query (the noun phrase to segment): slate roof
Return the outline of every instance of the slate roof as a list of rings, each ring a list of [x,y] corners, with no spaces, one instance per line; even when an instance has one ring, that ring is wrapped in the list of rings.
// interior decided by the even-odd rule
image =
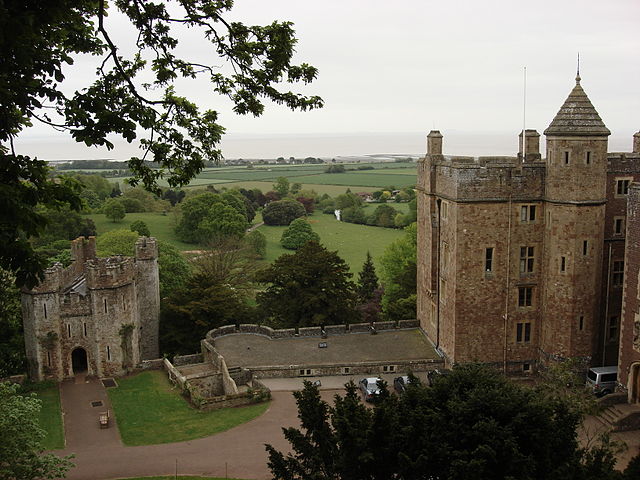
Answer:
[[[544,132],[545,135],[562,136],[608,136],[611,132],[605,125],[580,84],[580,77],[577,76],[575,86],[549,126]]]

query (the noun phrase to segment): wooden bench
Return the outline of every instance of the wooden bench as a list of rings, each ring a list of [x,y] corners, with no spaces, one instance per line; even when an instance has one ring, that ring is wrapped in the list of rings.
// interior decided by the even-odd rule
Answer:
[[[101,412],[99,415],[99,424],[100,428],[108,428],[109,426],[109,411],[104,411],[106,412]]]

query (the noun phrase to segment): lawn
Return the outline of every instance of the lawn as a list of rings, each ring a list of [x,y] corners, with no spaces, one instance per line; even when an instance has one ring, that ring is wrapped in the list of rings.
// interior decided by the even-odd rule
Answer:
[[[359,272],[365,260],[367,250],[371,253],[377,270],[381,269],[380,258],[389,244],[404,235],[403,229],[392,229],[347,223],[337,221],[334,215],[330,215],[316,212],[308,218],[313,228],[320,236],[321,243],[330,251],[338,251],[339,255],[349,264],[353,273]],[[264,225],[258,228],[267,237],[267,249],[266,260],[271,262],[284,253],[290,254],[295,252],[283,248],[280,244],[281,236],[286,227],[282,226],[270,226]],[[365,208],[367,214],[373,211],[377,205],[370,205]],[[396,204],[391,204],[395,208]]]
[[[38,387],[35,391],[37,398],[42,401],[42,407],[40,411],[39,418],[40,427],[46,432],[46,436],[42,444],[46,450],[64,449],[64,433],[62,420],[60,399],[58,385],[56,384],[42,388]]]
[[[184,441],[212,435],[229,429],[258,417],[268,409],[269,402],[237,408],[228,408],[206,412],[202,412],[192,408],[180,394],[169,382],[165,373],[161,371],[147,371],[131,377],[118,379],[118,387],[107,389],[112,404],[123,443],[129,446],[157,444]]]
[[[129,230],[131,223],[137,220],[141,220],[145,222],[149,228],[151,235],[161,240],[173,245],[180,250],[193,250],[199,248],[197,245],[185,243],[178,239],[174,231],[174,227],[176,223],[176,218],[174,213],[170,212],[166,215],[159,213],[146,212],[148,213],[128,213],[122,221],[114,222],[106,218],[105,214],[90,214],[89,217],[95,222],[98,235],[105,233],[112,230],[123,229]]]

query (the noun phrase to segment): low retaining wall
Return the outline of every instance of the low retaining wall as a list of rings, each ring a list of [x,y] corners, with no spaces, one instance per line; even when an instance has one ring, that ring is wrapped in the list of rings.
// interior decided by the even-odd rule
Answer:
[[[174,356],[172,364],[175,366],[181,366],[189,364],[203,363],[204,362],[202,353],[195,354],[178,356]]]
[[[142,360],[136,368],[143,370],[158,370],[164,368],[164,358],[157,358],[159,359]]]
[[[402,375],[410,371],[415,373],[424,372],[438,368],[443,368],[444,362],[439,359],[427,359],[423,360],[411,360],[376,362],[364,362],[324,365],[315,364],[262,366],[250,367],[255,379],[268,378],[285,378],[346,375],[361,375],[394,374]]]
[[[352,333],[369,333],[373,330],[382,331],[401,329],[416,328],[420,326],[418,320],[403,320],[398,322],[384,322],[362,323],[343,325],[330,325],[323,328],[318,326],[310,327],[304,327],[297,329],[292,328],[286,329],[273,329],[267,326],[252,324],[226,325],[209,331],[206,336],[206,340],[213,342],[215,338],[232,334],[256,334],[265,336],[274,339],[301,337],[320,337],[332,335],[342,335]]]

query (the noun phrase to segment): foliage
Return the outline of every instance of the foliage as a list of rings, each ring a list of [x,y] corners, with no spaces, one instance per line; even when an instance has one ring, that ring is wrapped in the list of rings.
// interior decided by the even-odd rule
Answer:
[[[49,168],[44,161],[34,160],[24,156],[8,155],[6,147],[0,143],[0,246],[0,267],[15,273],[16,284],[32,288],[42,277],[42,273],[47,264],[45,257],[36,253],[28,239],[39,236],[47,224],[46,215],[35,207],[39,205],[57,209],[67,206],[77,211],[82,207],[79,195],[81,185],[73,179],[63,176],[54,181],[49,178]],[[7,130],[5,112],[8,106],[4,100],[4,94],[0,93],[0,142],[7,142],[11,130]],[[8,34],[2,27],[3,21],[0,17],[0,30]],[[11,111],[12,116],[18,112]],[[4,61],[3,66],[9,65]]]
[[[288,227],[283,233],[281,239],[281,243],[283,247],[292,250],[297,250],[305,244],[310,241],[320,242],[320,238],[318,234],[314,232],[309,223],[304,218],[299,218],[292,221]]]
[[[62,477],[73,466],[68,457],[61,458],[52,454],[42,454],[43,449],[42,442],[46,434],[38,425],[38,416],[41,406],[40,401],[33,396],[27,396],[19,394],[19,385],[0,382],[0,430],[2,434],[2,442],[0,442],[0,479],[4,480],[19,479],[29,480],[39,478],[53,478]]]
[[[296,196],[296,201],[300,203],[304,206],[306,213],[306,214],[310,215],[314,212],[315,208],[315,202],[314,198],[305,196]]]
[[[326,168],[325,167],[324,173],[344,173],[345,169],[344,165],[338,164],[336,165],[331,165]]]
[[[130,229],[132,232],[136,232],[139,236],[144,236],[148,237],[151,236],[150,230],[145,222],[141,220],[136,220],[130,224]]]
[[[198,350],[200,339],[204,337],[208,331],[219,326],[243,322],[250,323],[254,316],[253,308],[249,307],[247,301],[253,294],[255,273],[259,267],[242,243],[236,240],[226,239],[213,245],[194,260],[194,272],[186,281],[183,287],[177,288],[169,294],[162,309],[160,325],[161,333],[161,350],[166,353],[189,353]]]
[[[297,327],[351,323],[357,320],[355,286],[350,279],[349,266],[334,252],[328,251],[317,242],[311,241],[302,246],[295,254],[281,256],[268,268],[258,274],[258,281],[268,284],[265,290],[256,295],[260,311],[264,312],[272,325],[280,327]]]
[[[245,241],[246,243],[257,258],[262,259],[265,257],[266,253],[267,240],[264,234],[257,230],[253,230],[245,236]]]
[[[367,253],[366,258],[358,277],[357,292],[360,303],[363,303],[369,300],[373,297],[374,293],[379,287],[379,282],[370,252],[368,250]]]
[[[77,212],[66,207],[62,207],[58,209],[50,208],[39,208],[38,210],[43,216],[46,223],[46,227],[42,232],[38,238],[32,239],[32,243],[39,248],[45,246],[50,245],[55,250],[53,243],[61,240],[73,240],[79,236],[83,236],[87,237],[96,235],[96,227],[94,222],[89,218],[83,217]]]
[[[103,257],[118,255],[134,256],[135,252],[135,244],[139,237],[138,233],[134,231],[122,229],[117,230],[113,230],[98,236],[96,240],[96,250],[98,256]]]
[[[202,112],[190,99],[177,95],[174,83],[205,76],[216,93],[231,100],[235,114],[263,114],[265,101],[272,101],[295,110],[319,109],[323,103],[319,97],[293,93],[283,84],[314,81],[318,70],[307,64],[291,64],[297,38],[290,22],[274,22],[265,26],[247,26],[240,22],[227,22],[224,17],[233,5],[233,1],[177,0],[170,5],[144,0],[112,2],[85,0],[27,3],[19,1],[4,2],[0,17],[0,30],[3,34],[3,62],[0,68],[0,150],[0,245],[0,266],[15,272],[18,283],[33,286],[41,276],[45,263],[30,247],[27,238],[38,235],[43,220],[34,210],[38,203],[55,206],[68,202],[74,210],[80,208],[79,188],[63,177],[49,178],[46,162],[16,153],[13,140],[35,120],[69,132],[77,142],[114,148],[108,136],[116,134],[129,142],[139,138],[145,153],[128,161],[132,173],[131,184],[141,183],[148,189],[158,193],[157,181],[164,177],[171,187],[188,184],[208,160],[217,161],[222,157],[217,147],[224,129],[218,122],[218,113],[212,110]],[[224,62],[231,66],[233,73],[227,75],[214,59],[212,65],[203,65],[181,57],[176,53],[181,47],[176,28],[196,28]],[[67,67],[80,54],[100,56],[95,81],[70,94],[64,83]],[[139,32],[133,54],[126,58],[110,36],[109,7],[120,11]]]
[[[125,213],[140,213],[146,211],[145,207],[139,199],[133,198],[128,198],[122,197],[117,200],[121,203],[125,210]]]
[[[386,249],[381,259],[382,267],[382,283],[384,287],[384,295],[382,301],[384,316],[390,320],[398,320],[415,318],[416,314],[417,258],[416,252],[417,244],[417,227],[415,223],[405,228],[405,236],[391,243]]]
[[[336,396],[334,407],[321,400],[317,387],[306,381],[303,390],[294,393],[302,428],[283,428],[284,436],[291,445],[292,453],[283,453],[267,445],[270,469],[275,480],[294,480],[312,478],[355,479],[507,479],[583,480],[599,478],[615,478],[611,462],[599,463],[590,458],[608,459],[606,444],[592,450],[580,450],[575,435],[581,418],[563,402],[549,399],[534,390],[511,382],[493,370],[476,365],[455,367],[451,375],[438,378],[432,387],[424,387],[413,376],[405,393],[400,396],[390,395],[385,389],[372,409],[366,408],[360,401],[355,385],[347,383],[345,397]],[[588,475],[597,466],[602,477]]]
[[[128,446],[156,444],[190,440],[212,435],[229,429],[256,418],[267,410],[269,403],[262,403],[239,408],[228,408],[206,412],[193,409],[169,382],[165,372],[157,371],[148,371],[136,375],[118,379],[118,387],[107,389],[118,423],[118,428],[124,444]]]
[[[375,226],[390,228],[395,227],[395,218],[399,211],[388,205],[384,204],[378,206],[374,212],[367,220],[367,225],[377,225]]]
[[[300,203],[291,199],[283,199],[285,200],[274,201],[267,204],[262,213],[263,221],[268,225],[289,225],[294,219],[307,215],[304,206]]]
[[[361,224],[365,224],[367,219],[364,209],[360,206],[355,206],[351,207],[348,207],[341,211],[341,220],[348,223]]]
[[[363,301],[361,299],[357,307],[363,322],[368,323],[379,321],[381,316],[382,308],[382,298],[384,291],[381,287],[377,287],[373,292],[369,298]]]
[[[273,189],[281,198],[285,196],[289,193],[290,187],[290,183],[287,177],[281,176],[276,179],[276,183],[273,184]]]
[[[181,205],[182,215],[179,223],[176,228],[176,233],[181,240],[190,243],[206,243],[224,236],[242,236],[247,226],[246,210],[244,200],[235,195],[228,192],[223,196],[213,193],[205,192],[185,199]]]
[[[20,291],[15,285],[13,275],[0,268],[0,378],[25,372],[26,368],[26,361],[23,336]]]
[[[342,210],[351,207],[357,207],[362,205],[362,200],[359,196],[349,192],[348,193],[342,194],[337,196],[334,201],[335,208]]]
[[[114,222],[122,220],[126,215],[126,210],[124,205],[119,199],[113,198],[109,198],[104,204],[102,210],[106,217],[110,219]]]

